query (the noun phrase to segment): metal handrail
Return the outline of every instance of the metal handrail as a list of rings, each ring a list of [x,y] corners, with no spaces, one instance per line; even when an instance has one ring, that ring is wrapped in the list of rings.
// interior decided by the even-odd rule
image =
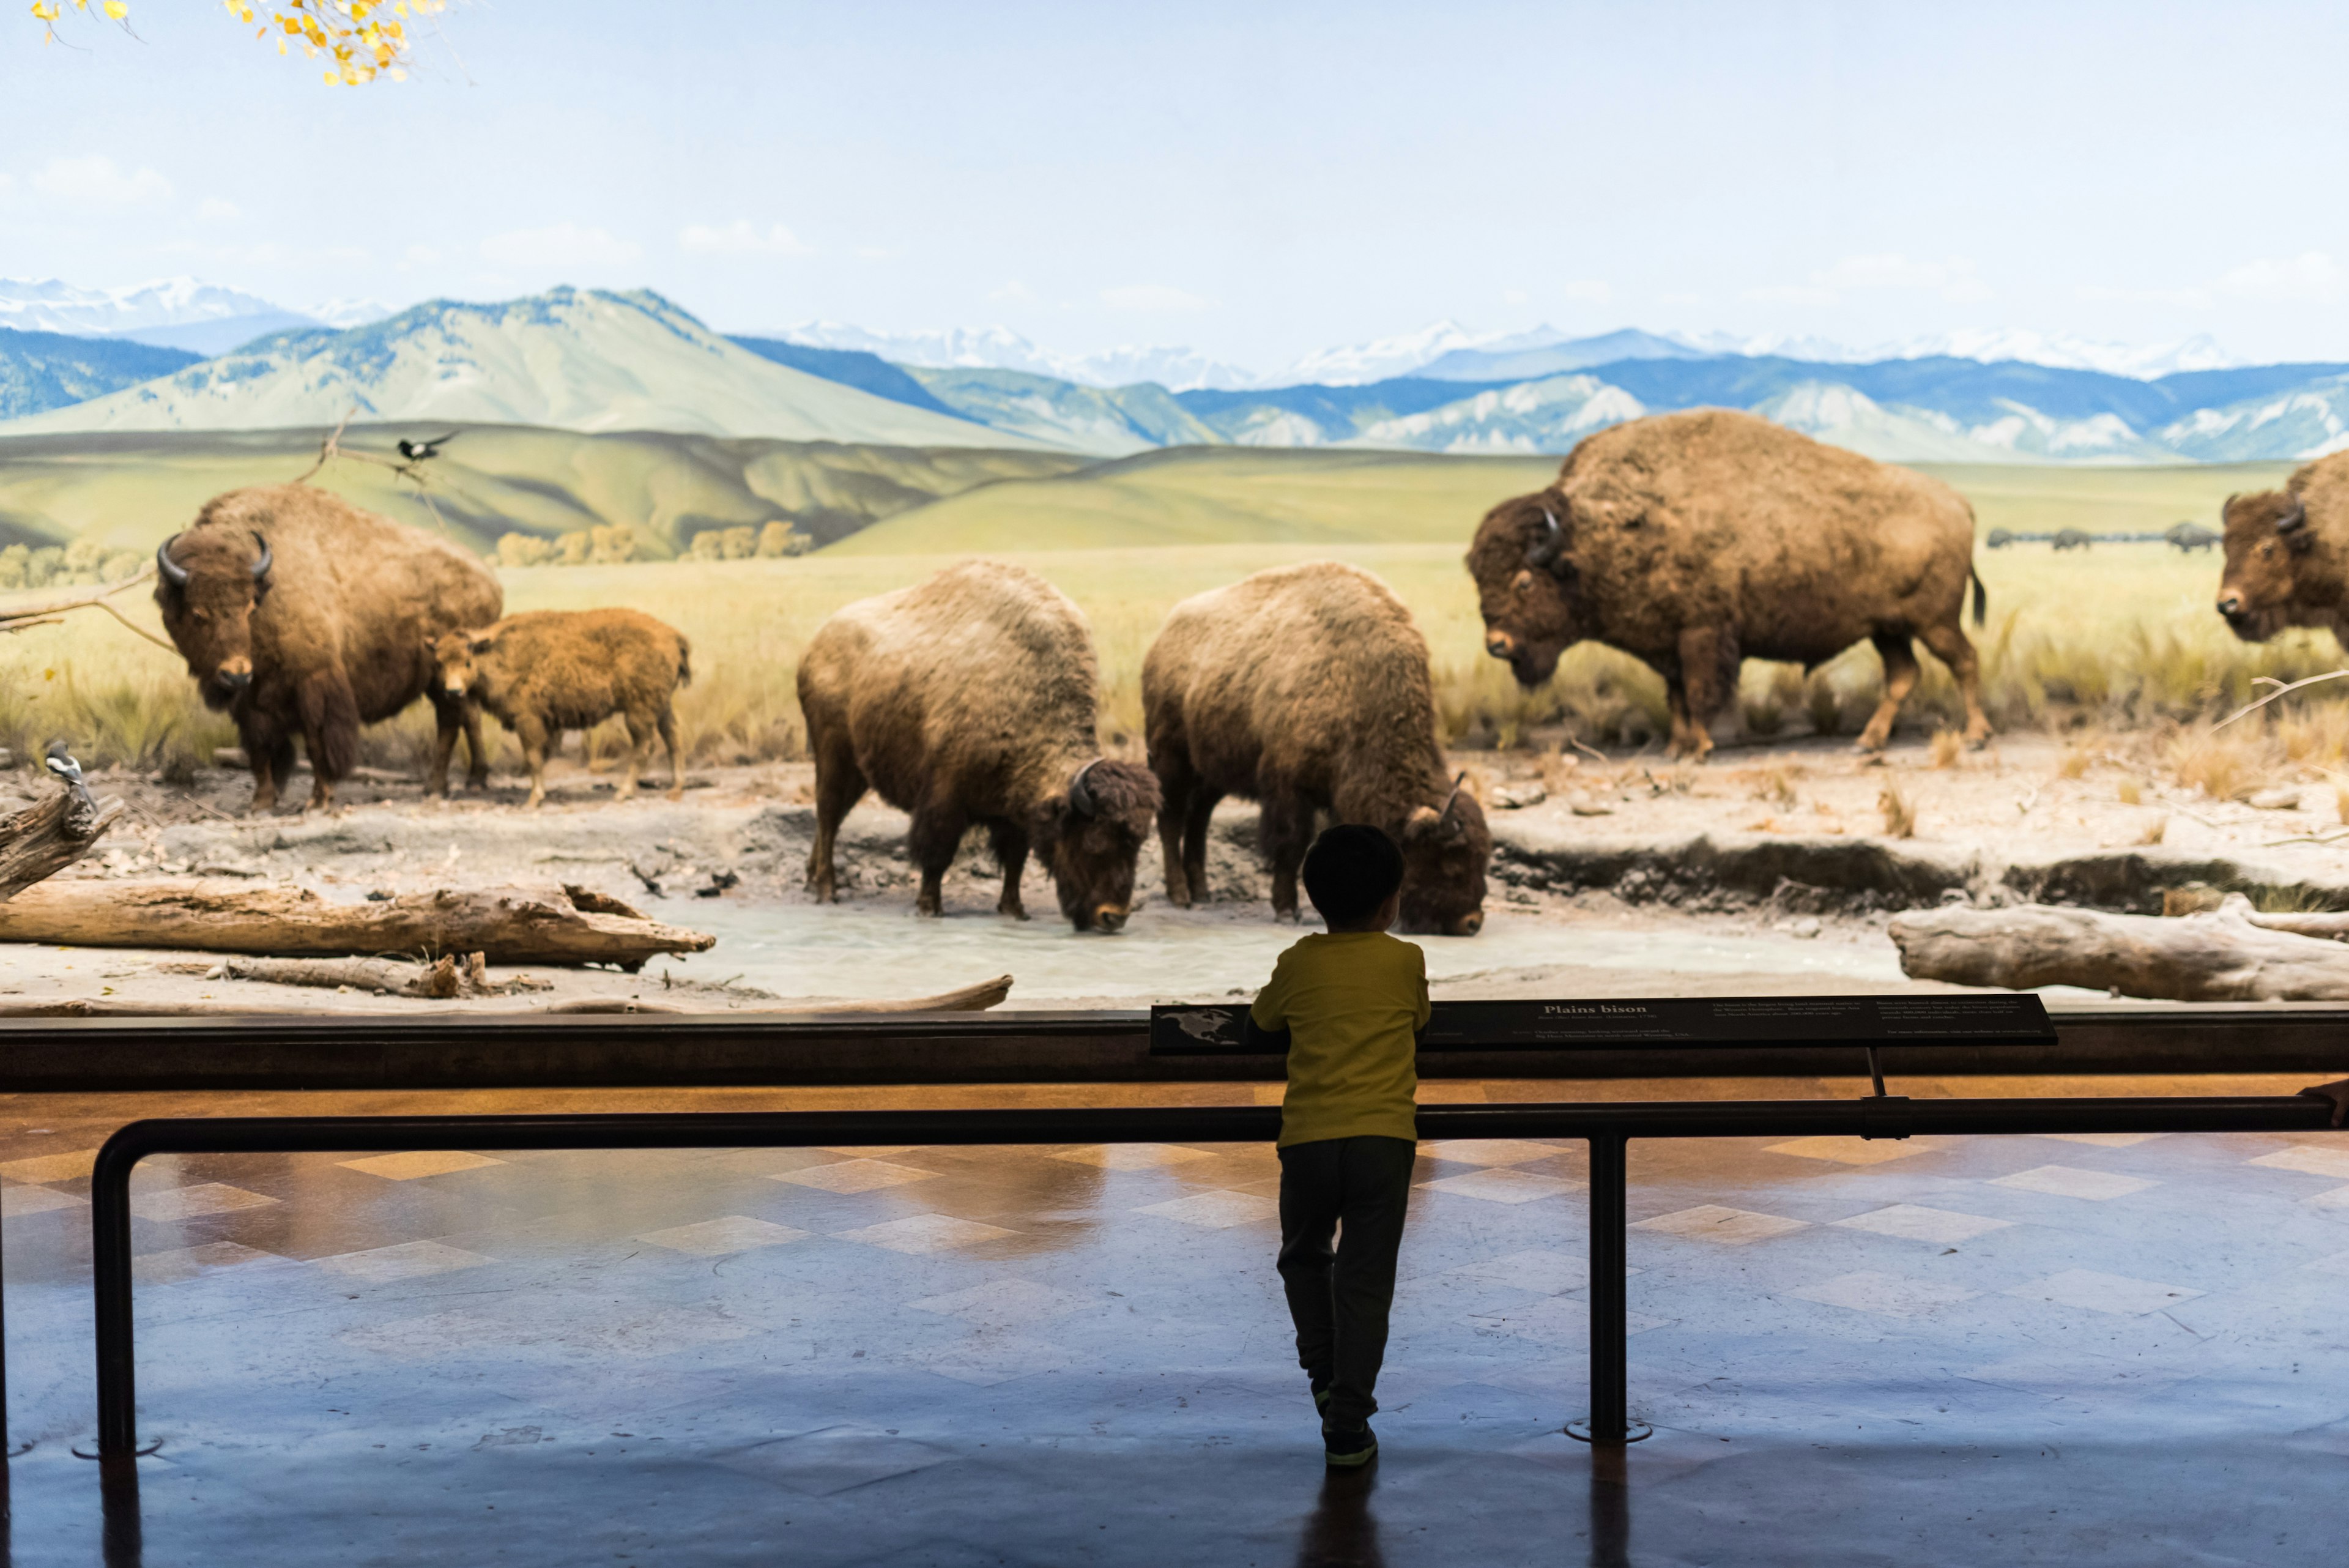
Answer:
[[[315,1116],[148,1119],[124,1126],[101,1147],[91,1179],[99,1458],[119,1460],[137,1454],[129,1178],[137,1161],[151,1154],[494,1148],[554,1148],[1268,1142],[1278,1134],[1280,1109],[1254,1106],[365,1117]],[[1417,1110],[1421,1138],[1582,1138],[1590,1144],[1591,1414],[1568,1429],[1596,1444],[1619,1444],[1646,1435],[1629,1421],[1625,1272],[1626,1143],[1632,1138],[1834,1136],[1990,1135],[2104,1132],[2269,1132],[2313,1130],[2330,1126],[2330,1105],[2304,1097],[1929,1099],[1880,1096],[1854,1100],[1428,1106]]]

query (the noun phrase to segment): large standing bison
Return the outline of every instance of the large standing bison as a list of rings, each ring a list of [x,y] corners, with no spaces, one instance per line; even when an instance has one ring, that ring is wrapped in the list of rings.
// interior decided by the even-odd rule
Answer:
[[[1742,659],[1756,658],[1816,666],[1867,638],[1884,659],[1885,697],[1858,740],[1861,750],[1880,750],[1919,673],[1910,639],[1919,638],[1956,676],[1967,713],[1965,738],[1979,744],[1991,732],[1979,701],[1977,657],[1960,623],[1969,578],[1979,626],[1985,597],[1971,566],[1972,517],[1965,501],[1940,482],[1820,443],[1748,414],[1706,409],[1640,419],[1590,436],[1575,448],[1549,489],[1500,504],[1482,519],[1466,561],[1478,589],[1488,649],[1527,687],[1547,680],[1565,649],[1588,639],[1619,648],[1650,664],[1667,680],[1674,754],[1701,758],[1712,748],[1707,723],[1733,697]]]
[[[2230,496],[2222,508],[2224,568],[2216,607],[2237,636],[2248,641],[2263,641],[2287,627],[2324,628],[2349,643],[2349,452],[2308,463],[2291,474],[2283,490]]]
[[[1410,930],[1469,936],[1480,929],[1491,838],[1478,804],[1453,779],[1438,741],[1427,647],[1400,599],[1375,576],[1343,564],[1318,563],[1268,570],[1177,604],[1144,659],[1143,695],[1149,757],[1165,796],[1159,823],[1170,898],[1183,907],[1206,894],[1206,847],[1211,812],[1229,794],[1262,803],[1259,849],[1272,868],[1275,912],[1297,914],[1297,871],[1312,836],[1316,811],[1384,830],[1404,852],[1402,922]]]
[[[471,743],[472,782],[485,781],[487,765],[478,715],[438,688],[429,645],[439,634],[495,621],[503,608],[502,588],[483,565],[455,546],[351,505],[329,493],[298,484],[231,491],[206,503],[193,524],[159,547],[157,598],[165,626],[209,707],[231,713],[256,780],[252,811],[271,809],[291,775],[295,735],[305,742],[315,781],[309,806],[330,805],[334,784],[355,766],[360,726],[392,717],[420,697],[431,699],[440,722],[430,789],[445,794],[449,759],[460,726]]]
[[[808,868],[809,885],[822,901],[835,896],[834,843],[840,822],[869,787],[912,816],[908,847],[922,874],[917,913],[941,913],[941,880],[969,826],[986,825],[1004,877],[998,910],[1024,919],[1019,881],[1031,845],[1046,860],[1062,910],[1078,929],[1120,930],[1132,906],[1135,865],[1160,799],[1155,778],[1140,765],[1102,758],[1097,739],[1098,674],[1090,630],[1078,607],[1040,576],[1011,565],[973,560],[947,569],[916,586],[847,605],[821,628],[799,665],[798,691],[816,769],[817,817]]]

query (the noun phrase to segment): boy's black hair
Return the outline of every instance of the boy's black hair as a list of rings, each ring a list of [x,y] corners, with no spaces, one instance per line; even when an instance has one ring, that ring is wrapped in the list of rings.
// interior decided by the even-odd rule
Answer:
[[[1370,916],[1401,887],[1404,873],[1404,860],[1395,843],[1380,828],[1361,825],[1340,825],[1326,830],[1315,840],[1304,858],[1301,875],[1309,901],[1331,927],[1354,923]]]

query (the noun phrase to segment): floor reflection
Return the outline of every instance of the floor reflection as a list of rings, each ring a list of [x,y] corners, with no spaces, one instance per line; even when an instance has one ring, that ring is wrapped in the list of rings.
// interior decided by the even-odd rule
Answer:
[[[1308,1518],[1299,1541],[1296,1562],[1299,1568],[1384,1568],[1385,1560],[1380,1549],[1378,1522],[1370,1504],[1378,1481],[1376,1460],[1361,1470],[1326,1469],[1314,1511]]]

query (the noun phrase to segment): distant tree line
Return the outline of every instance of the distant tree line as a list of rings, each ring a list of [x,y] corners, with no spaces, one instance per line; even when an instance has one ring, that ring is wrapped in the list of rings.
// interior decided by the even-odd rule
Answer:
[[[88,539],[78,539],[66,545],[29,546],[21,543],[0,549],[0,591],[97,584],[119,580],[138,571],[147,558],[142,553],[101,544]]]
[[[512,531],[500,538],[492,556],[500,565],[512,566],[605,565],[623,564],[640,558],[636,533],[626,526],[610,525],[567,533],[552,539]],[[786,522],[775,519],[760,527],[746,525],[704,530],[693,535],[683,557],[702,562],[795,556],[808,553],[816,545],[812,537]]]

